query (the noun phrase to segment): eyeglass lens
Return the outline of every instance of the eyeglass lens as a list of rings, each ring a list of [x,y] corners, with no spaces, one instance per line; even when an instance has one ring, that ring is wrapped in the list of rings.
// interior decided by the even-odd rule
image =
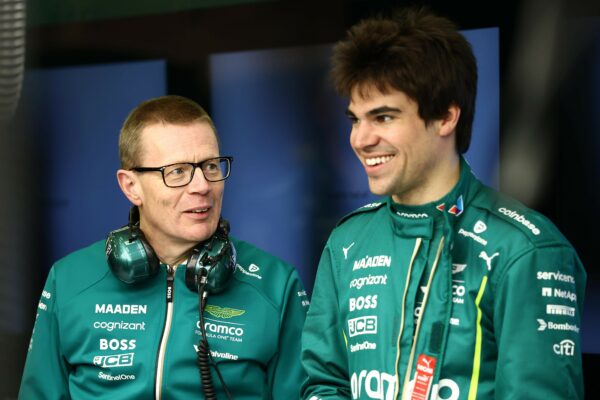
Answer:
[[[167,167],[163,170],[163,174],[165,182],[168,186],[181,186],[186,185],[191,182],[196,165],[188,163],[183,163],[179,164],[175,164]],[[220,181],[228,177],[229,171],[229,161],[225,158],[217,158],[204,161],[200,164],[200,168],[206,180],[211,182]]]

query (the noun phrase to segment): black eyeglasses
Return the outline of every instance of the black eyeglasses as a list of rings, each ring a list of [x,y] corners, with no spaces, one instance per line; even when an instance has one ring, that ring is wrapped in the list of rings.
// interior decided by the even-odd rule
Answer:
[[[137,172],[148,172],[157,171],[161,172],[164,184],[168,187],[172,188],[186,186],[192,181],[196,168],[200,168],[206,180],[210,182],[217,182],[229,178],[233,157],[217,157],[209,159],[196,163],[181,163],[171,164],[159,167],[135,167],[130,169]]]

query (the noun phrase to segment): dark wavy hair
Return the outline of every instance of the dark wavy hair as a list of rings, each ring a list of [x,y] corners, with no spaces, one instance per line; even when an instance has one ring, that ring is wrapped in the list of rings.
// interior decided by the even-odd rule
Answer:
[[[339,94],[349,97],[356,87],[360,96],[366,96],[365,87],[372,85],[384,94],[393,90],[402,91],[418,104],[419,116],[428,124],[433,121],[445,117],[450,104],[458,106],[461,112],[456,129],[456,148],[459,154],[466,152],[470,145],[477,87],[477,64],[470,45],[457,29],[456,25],[448,19],[436,15],[425,7],[401,9],[389,17],[380,16],[363,20],[349,29],[346,38],[336,44],[333,50],[331,76],[335,87]]]

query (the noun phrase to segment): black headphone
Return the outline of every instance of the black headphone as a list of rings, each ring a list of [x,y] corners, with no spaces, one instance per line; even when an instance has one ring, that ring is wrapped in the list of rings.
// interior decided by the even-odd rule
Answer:
[[[145,238],[139,226],[139,209],[134,205],[130,211],[128,225],[110,232],[107,238],[105,251],[108,263],[113,274],[120,280],[128,284],[134,284],[150,278],[157,274],[159,270],[160,262],[156,254]],[[193,291],[198,291],[198,287],[201,281],[205,284],[204,289],[207,293],[218,293],[225,290],[236,268],[236,251],[228,236],[230,230],[228,221],[221,218],[213,236],[194,247],[186,265],[186,285]]]

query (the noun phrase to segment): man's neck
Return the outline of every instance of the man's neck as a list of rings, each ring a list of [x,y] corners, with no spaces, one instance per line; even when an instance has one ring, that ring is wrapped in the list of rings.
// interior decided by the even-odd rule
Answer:
[[[159,238],[155,238],[151,233],[147,235],[145,232],[146,239],[154,251],[161,263],[174,267],[182,263],[188,258],[193,247],[188,243],[168,243],[164,240],[160,240]]]
[[[441,160],[429,171],[430,173],[420,186],[407,191],[404,193],[392,195],[393,201],[397,203],[410,206],[423,205],[433,202],[442,198],[452,190],[458,182],[460,178],[460,156],[453,152],[453,155]]]

